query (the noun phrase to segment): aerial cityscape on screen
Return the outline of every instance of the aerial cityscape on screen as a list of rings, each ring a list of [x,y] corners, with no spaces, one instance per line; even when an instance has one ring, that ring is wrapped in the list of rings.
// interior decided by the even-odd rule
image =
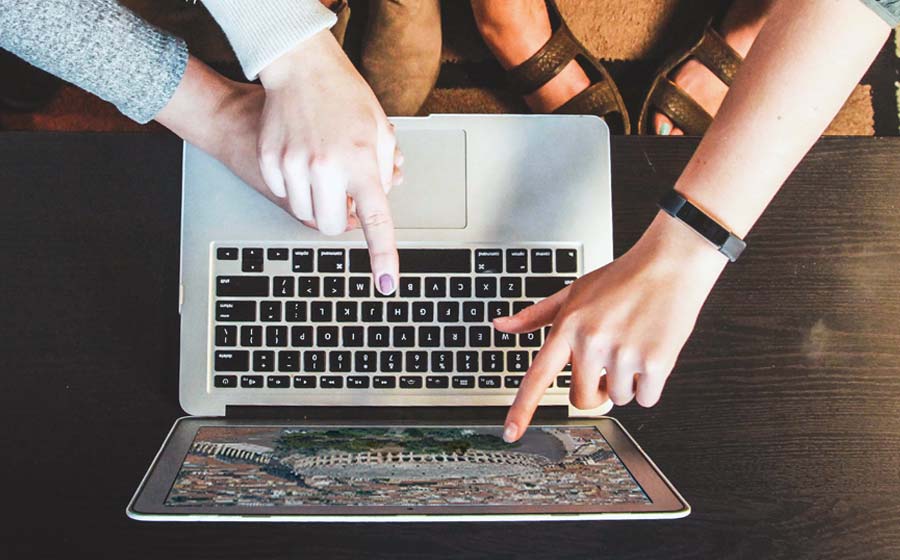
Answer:
[[[501,439],[501,428],[293,428],[260,426],[256,427],[202,427],[198,431],[165,503],[170,506],[234,506],[257,507],[280,506],[473,506],[646,504],[651,502],[600,433],[594,427],[532,427],[518,443],[508,444]]]

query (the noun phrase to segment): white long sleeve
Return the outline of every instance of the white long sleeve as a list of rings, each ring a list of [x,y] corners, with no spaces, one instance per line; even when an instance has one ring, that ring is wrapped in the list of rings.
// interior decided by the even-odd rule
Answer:
[[[204,0],[204,4],[225,33],[248,79],[254,80],[263,68],[302,41],[336,24],[335,14],[323,6],[319,0]]]

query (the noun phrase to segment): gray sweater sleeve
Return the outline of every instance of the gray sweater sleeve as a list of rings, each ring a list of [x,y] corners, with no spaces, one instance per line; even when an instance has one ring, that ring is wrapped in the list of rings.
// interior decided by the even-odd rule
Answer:
[[[182,40],[158,30],[113,0],[0,0],[0,46],[32,64],[80,87],[115,105],[123,114],[140,123],[148,122],[168,103],[184,73],[188,56],[186,45]]]

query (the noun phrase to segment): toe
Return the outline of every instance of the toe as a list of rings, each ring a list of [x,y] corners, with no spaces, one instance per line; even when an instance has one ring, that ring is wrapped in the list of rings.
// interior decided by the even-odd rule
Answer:
[[[675,128],[673,123],[666,115],[657,112],[653,114],[651,121],[654,134],[665,136],[670,135]]]

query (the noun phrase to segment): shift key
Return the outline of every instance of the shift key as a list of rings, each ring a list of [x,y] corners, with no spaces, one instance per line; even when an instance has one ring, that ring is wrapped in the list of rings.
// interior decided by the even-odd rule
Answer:
[[[269,294],[269,278],[266,276],[218,276],[216,282],[216,296],[233,297],[267,297]]]
[[[539,277],[525,277],[525,296],[529,298],[537,298],[548,297],[561,290],[574,282],[576,277],[557,277],[553,276]]]

